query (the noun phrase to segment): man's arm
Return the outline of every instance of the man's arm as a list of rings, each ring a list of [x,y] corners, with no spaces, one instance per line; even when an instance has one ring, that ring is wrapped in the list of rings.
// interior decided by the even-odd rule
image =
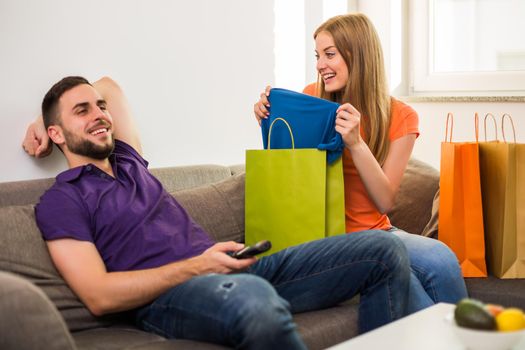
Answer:
[[[138,153],[142,155],[142,149],[139,134],[134,121],[129,104],[121,88],[115,81],[108,77],[104,77],[92,84],[93,86],[107,103],[107,107],[113,120],[113,131],[115,138],[124,141],[133,147]],[[25,137],[22,144],[23,149],[30,155],[38,158],[42,158],[50,154],[52,150],[52,143],[51,143],[43,122],[42,116],[39,116],[35,121],[28,126]]]
[[[113,120],[113,134],[115,138],[125,142],[131,146],[142,156],[142,148],[138,131],[127,99],[123,91],[115,81],[108,77],[104,77],[92,84],[106,102],[108,110]]]
[[[47,244],[54,264],[68,284],[93,314],[98,315],[128,310],[144,305],[150,302],[170,288],[186,281],[195,276],[210,273],[228,273],[245,269],[256,261],[255,258],[240,260],[229,257],[225,252],[240,250],[244,245],[234,242],[227,242],[217,243],[200,255],[186,260],[165,265],[157,268],[123,272],[107,272],[103,261],[93,243],[69,239],[59,239],[47,242]]]

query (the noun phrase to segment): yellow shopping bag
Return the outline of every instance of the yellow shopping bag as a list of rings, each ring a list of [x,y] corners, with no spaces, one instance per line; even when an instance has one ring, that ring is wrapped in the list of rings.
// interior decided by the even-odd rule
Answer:
[[[501,128],[504,142],[498,142],[497,137],[495,142],[480,142],[480,163],[486,243],[487,259],[490,272],[499,278],[525,278],[525,144],[516,143],[514,124],[510,115],[504,114],[501,120]],[[515,142],[507,142],[505,138],[504,122],[506,117],[511,122]],[[485,118],[485,123],[488,116],[493,116],[489,113]]]

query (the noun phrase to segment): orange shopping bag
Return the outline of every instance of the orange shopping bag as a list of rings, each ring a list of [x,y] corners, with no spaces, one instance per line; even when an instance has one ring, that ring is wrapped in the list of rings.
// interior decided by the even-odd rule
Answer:
[[[476,142],[452,142],[453,118],[452,112],[447,114],[445,141],[441,145],[440,186],[440,197],[438,227],[438,239],[446,244],[456,255],[461,266],[464,277],[487,277],[485,258],[483,215],[480,175],[478,139],[478,120],[476,115],[475,121],[476,131]],[[449,124],[450,126],[450,138],[449,135]]]

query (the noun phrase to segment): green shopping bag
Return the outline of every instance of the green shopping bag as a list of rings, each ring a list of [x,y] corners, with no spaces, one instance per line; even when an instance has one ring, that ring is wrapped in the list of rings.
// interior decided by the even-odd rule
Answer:
[[[341,157],[331,164],[327,164],[326,171],[327,172],[326,179],[326,215],[325,219],[326,225],[325,230],[326,236],[331,236],[340,234],[346,232],[345,213],[344,182],[342,158]]]
[[[291,149],[247,150],[246,155],[245,215],[245,243],[251,245],[263,239],[272,241],[272,249],[264,255],[275,253],[287,247],[345,232],[344,213],[344,189],[342,169],[342,163],[340,159],[327,167],[326,152],[315,149]],[[269,128],[269,138],[271,138],[271,130],[274,123],[279,120],[287,124],[294,148],[292,129],[284,119],[278,117]]]

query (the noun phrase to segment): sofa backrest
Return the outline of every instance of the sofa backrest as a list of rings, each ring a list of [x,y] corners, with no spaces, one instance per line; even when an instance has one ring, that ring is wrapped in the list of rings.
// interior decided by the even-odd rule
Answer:
[[[180,190],[192,188],[221,181],[228,178],[233,175],[240,173],[245,169],[243,165],[226,166],[214,165],[196,165],[192,166],[184,166],[160,168],[151,169],[151,171],[162,183],[168,192],[174,192]],[[0,183],[0,207],[16,205],[36,204],[41,196],[54,182],[54,178],[40,179]]]
[[[72,331],[102,326],[114,321],[114,318],[94,318],[70,289],[54,267],[34,218],[34,205],[47,188],[53,183],[54,179],[36,180],[5,183],[0,183],[0,270],[11,272],[25,277],[41,288],[56,305]],[[175,196],[191,217],[218,241],[231,240],[244,241],[244,165],[229,167],[213,165],[199,165],[152,169],[152,173],[158,177],[168,191]],[[436,170],[422,162],[412,159],[409,163],[398,194],[395,206],[390,214],[393,225],[412,233],[420,234],[430,218],[433,199],[439,184],[439,176]]]

